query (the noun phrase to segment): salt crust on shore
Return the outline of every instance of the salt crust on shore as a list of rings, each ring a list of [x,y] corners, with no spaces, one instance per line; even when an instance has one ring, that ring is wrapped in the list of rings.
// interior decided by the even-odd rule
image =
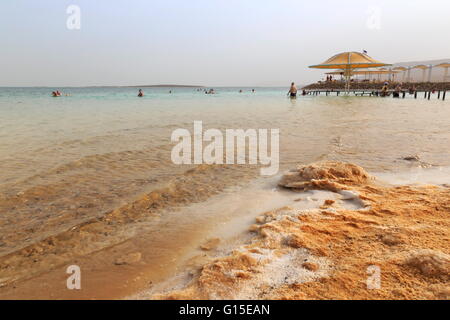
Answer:
[[[287,207],[265,213],[256,219],[257,223],[249,229],[256,234],[251,243],[236,249],[229,255],[207,262],[186,288],[152,295],[152,299],[450,299],[449,217],[450,209],[450,189],[445,186],[382,186],[361,168],[351,164],[335,162],[322,162],[306,166],[300,166],[283,176],[279,184],[294,191],[325,190],[340,193],[343,199],[360,200],[360,208],[352,210],[344,208],[332,200],[326,201],[320,209],[306,211]],[[378,266],[381,271],[381,289],[369,290],[367,286],[369,266]]]

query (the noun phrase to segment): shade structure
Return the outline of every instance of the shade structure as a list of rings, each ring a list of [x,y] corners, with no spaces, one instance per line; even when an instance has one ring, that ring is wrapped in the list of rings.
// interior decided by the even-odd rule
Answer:
[[[350,86],[350,79],[352,72],[356,69],[370,68],[381,67],[391,65],[376,60],[363,53],[355,52],[346,52],[335,55],[321,64],[317,65],[313,65],[308,68],[325,69],[341,69],[344,74],[346,78],[346,89],[348,93]]]
[[[344,52],[346,53],[341,53],[334,56],[329,59],[322,64],[310,66],[310,68],[327,69],[347,69],[364,68],[368,68],[381,67],[391,65],[376,60],[363,53],[355,52]]]
[[[402,81],[406,80],[405,79],[406,71],[410,70],[409,69],[405,67],[399,66],[400,67],[396,67],[391,70],[396,71],[401,71],[403,72]]]
[[[325,74],[329,75],[339,75],[344,74],[344,70],[340,70],[342,71],[338,71],[328,72]]]
[[[373,70],[356,70],[351,73],[354,75],[360,75],[369,76],[369,80],[371,75],[378,75],[378,80],[380,80],[382,75],[394,75],[398,73],[398,71],[394,71],[383,69],[375,69]]]
[[[399,71],[388,70],[384,69],[357,69],[350,72],[350,76],[357,75],[363,75],[367,76],[376,75],[380,76],[383,75],[393,75],[399,73]],[[344,75],[345,73],[345,69],[341,69],[343,70],[338,70],[325,73],[328,75]]]
[[[441,63],[441,64],[434,66],[436,67],[445,68],[443,81],[445,82],[447,81],[449,77],[448,75],[448,71],[450,67],[450,63]]]
[[[391,70],[398,71],[404,71],[409,70],[407,68],[403,67],[396,67]]]
[[[394,74],[398,73],[398,71],[380,70],[366,70],[368,71],[362,70],[356,70],[358,71],[354,71],[353,74],[375,74],[379,75],[388,74]]]
[[[430,66],[422,65],[418,65],[411,68],[414,69],[421,69],[423,73],[422,78],[422,82],[425,82],[425,77],[426,71],[429,67]]]

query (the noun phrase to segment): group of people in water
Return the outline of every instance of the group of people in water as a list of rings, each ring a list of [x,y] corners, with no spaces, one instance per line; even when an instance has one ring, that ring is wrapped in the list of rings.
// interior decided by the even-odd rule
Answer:
[[[52,92],[52,97],[61,97],[63,94],[58,90]],[[67,93],[63,95],[67,97],[71,95]]]
[[[389,89],[389,83],[386,81],[381,89],[378,93],[379,96],[384,97],[390,96],[391,92],[394,98],[399,98],[401,93],[405,92],[402,87],[402,84],[398,84],[392,92]],[[292,82],[289,90],[287,94],[291,99],[297,99],[298,90],[294,82]],[[413,95],[417,90],[414,84],[408,90],[409,95]],[[63,94],[57,90],[52,92],[52,97],[59,97]],[[206,94],[216,94],[215,90],[211,88],[210,90],[205,89],[204,92]],[[138,97],[144,97],[144,93],[142,89],[139,89],[138,93]],[[307,91],[303,89],[301,95],[307,95]],[[327,81],[332,81],[332,77],[330,75],[329,79],[327,76]],[[252,89],[251,92],[254,93],[256,89]],[[242,88],[238,93],[243,93]],[[168,91],[171,95],[172,90]],[[197,91],[201,91],[201,89],[197,89]]]
[[[400,94],[404,92],[405,91],[403,88],[401,83],[399,84],[397,84],[392,94],[394,98],[400,98]],[[390,96],[389,86],[389,82],[385,82],[379,94],[382,97]],[[415,94],[417,90],[415,86],[416,85],[413,85],[407,89],[407,92],[411,95]]]
[[[210,89],[204,89],[203,92],[206,94],[216,94],[216,91],[212,88]],[[138,97],[143,97],[144,95],[144,94],[142,90],[143,89],[139,89],[138,93]],[[203,90],[202,89],[198,89],[195,91],[200,92]],[[251,92],[254,93],[256,92],[255,89],[252,89]],[[172,92],[172,90],[169,90],[169,94],[173,93]],[[239,90],[239,93],[242,93],[243,91],[244,90]]]
[[[292,82],[289,90],[288,95],[291,98],[296,98],[297,96],[298,90],[294,82]],[[208,90],[204,88],[204,93],[207,94],[216,94],[216,91],[212,88]],[[52,92],[52,96],[54,97],[58,97],[62,96],[62,93],[58,90]],[[144,97],[144,93],[142,89],[138,89],[138,97]],[[306,90],[302,90],[302,95],[307,95],[307,94]],[[254,93],[256,92],[255,89],[252,89],[251,92]],[[241,90],[240,88],[239,93],[243,93],[243,92],[242,88]],[[171,94],[173,90],[169,90],[169,94]],[[198,92],[202,91],[202,89],[197,89]],[[68,94],[65,95],[68,96]]]

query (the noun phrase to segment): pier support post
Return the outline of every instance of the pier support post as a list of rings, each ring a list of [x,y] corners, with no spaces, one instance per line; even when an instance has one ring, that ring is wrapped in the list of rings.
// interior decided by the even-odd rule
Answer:
[[[443,101],[445,101],[446,93],[446,91],[444,91],[443,96]]]
[[[405,99],[406,93],[407,92],[403,91],[402,96],[403,99]]]
[[[428,94],[428,100],[430,100],[431,96],[431,91],[429,91]]]
[[[441,91],[438,91],[438,101],[440,99]]]
[[[417,91],[415,91],[414,96],[415,99],[417,99]]]

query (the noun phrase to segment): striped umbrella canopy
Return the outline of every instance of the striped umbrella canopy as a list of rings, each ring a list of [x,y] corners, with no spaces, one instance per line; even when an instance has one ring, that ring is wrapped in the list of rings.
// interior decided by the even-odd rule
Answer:
[[[391,70],[396,71],[403,71],[403,76],[402,81],[406,80],[405,79],[406,71],[410,70],[409,69],[405,67],[399,66],[400,67],[396,67]]]
[[[362,69],[360,70],[355,70],[351,71],[351,75],[368,75],[373,74],[378,75],[395,74],[399,73],[399,71],[389,70],[383,69],[385,70],[380,69],[376,69],[370,70],[371,69],[364,70],[366,69]],[[332,72],[328,72],[325,74],[330,75],[340,75],[345,74],[345,69],[341,69],[343,70],[337,70]]]
[[[450,65],[450,63],[441,63],[441,64],[434,66],[437,67],[445,68],[444,77],[443,81],[446,82],[448,78],[448,72]]]
[[[353,74],[375,74],[379,75],[388,74],[394,74],[398,73],[398,71],[380,70],[366,70],[368,71],[362,70],[357,70],[359,71],[354,71]]]
[[[412,69],[421,69],[423,73],[422,78],[422,82],[425,82],[426,71],[429,67],[430,66],[422,65],[418,65],[411,68]]]
[[[444,63],[440,64],[435,66],[436,67],[449,68],[450,67],[450,63]]]
[[[394,75],[398,73],[400,71],[393,71],[385,69],[381,68],[383,69],[365,70],[359,70],[353,71],[353,73],[351,74],[358,75],[364,75],[365,77],[369,76],[369,80],[372,75],[378,75],[378,80],[381,80],[381,76],[384,75]]]
[[[365,53],[353,52],[346,52],[335,55],[321,64],[309,66],[309,68],[324,69],[342,69],[346,78],[346,89],[348,93],[350,86],[350,79],[352,72],[356,69],[372,68],[379,67],[388,66],[391,64],[384,63],[374,59],[370,57]]]

